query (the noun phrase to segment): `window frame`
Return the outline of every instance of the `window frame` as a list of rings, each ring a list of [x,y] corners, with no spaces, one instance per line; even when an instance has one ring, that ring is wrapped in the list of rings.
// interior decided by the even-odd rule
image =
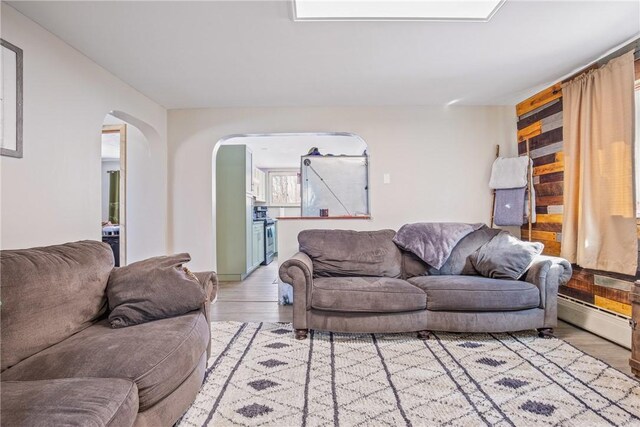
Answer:
[[[296,176],[298,179],[300,175],[300,169],[287,169],[283,168],[281,169],[271,169],[267,170],[267,183],[266,187],[267,197],[267,206],[272,207],[301,207],[301,188],[301,184],[299,184],[300,188],[300,192],[297,196],[300,198],[299,202],[295,203],[282,203],[274,204],[272,197],[273,196],[272,189],[272,176]]]

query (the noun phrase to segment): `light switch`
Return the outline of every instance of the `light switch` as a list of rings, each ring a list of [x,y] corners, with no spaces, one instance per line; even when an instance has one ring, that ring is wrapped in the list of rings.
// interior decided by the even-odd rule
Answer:
[[[389,173],[384,173],[383,176],[383,183],[386,184],[390,184],[391,180],[390,175]]]

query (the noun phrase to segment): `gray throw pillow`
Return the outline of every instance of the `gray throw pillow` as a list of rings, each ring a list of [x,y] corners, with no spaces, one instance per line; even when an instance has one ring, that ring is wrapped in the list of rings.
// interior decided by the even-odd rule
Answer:
[[[190,254],[183,253],[175,255],[151,258],[122,267],[114,269],[110,275],[107,287],[107,296],[110,313],[108,318],[112,328],[119,328],[144,323],[155,320],[178,316],[198,309],[205,303],[206,297],[205,291],[195,276],[182,265],[190,261]]]
[[[535,258],[541,253],[544,248],[544,244],[537,242],[525,242],[513,236],[509,233],[505,231],[501,231],[498,235],[478,249],[470,258],[471,262],[480,275],[491,278],[502,279],[510,279],[517,280],[529,269]]]

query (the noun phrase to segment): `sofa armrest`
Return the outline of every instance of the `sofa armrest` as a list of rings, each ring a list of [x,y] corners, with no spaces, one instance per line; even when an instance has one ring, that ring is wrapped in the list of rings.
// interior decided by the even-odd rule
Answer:
[[[295,329],[307,329],[307,312],[310,308],[311,292],[313,281],[313,265],[309,256],[301,252],[297,252],[294,256],[282,263],[279,269],[279,276],[282,281],[293,286],[293,312],[293,323]]]
[[[216,297],[218,286],[218,281],[217,274],[211,270],[206,272],[197,272],[193,273],[203,287],[207,296],[207,301],[213,301]]]
[[[570,280],[572,273],[572,268],[569,262],[562,258],[541,255],[536,258],[526,274],[525,280],[537,286],[540,291],[540,307],[545,309],[545,323],[553,323],[557,322],[557,294],[559,286],[565,285]]]
[[[210,271],[206,272],[197,272],[193,273],[203,287],[207,297],[201,309],[201,311],[204,315],[209,327],[210,336],[211,338],[211,328],[210,311],[211,303],[216,297],[218,286],[218,282],[217,273]],[[211,354],[211,339],[209,339],[207,345],[207,361]]]
[[[313,265],[309,256],[302,252],[298,252],[294,256],[282,263],[279,269],[279,275],[282,281],[293,286],[295,292],[297,288],[304,293],[310,293],[313,277]]]

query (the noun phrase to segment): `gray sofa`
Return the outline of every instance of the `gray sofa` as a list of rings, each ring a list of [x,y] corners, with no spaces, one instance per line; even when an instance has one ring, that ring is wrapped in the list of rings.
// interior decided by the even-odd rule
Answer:
[[[541,336],[551,335],[557,322],[557,287],[567,282],[571,276],[571,266],[567,261],[556,257],[538,256],[521,280],[502,280],[478,276],[469,260],[469,256],[495,235],[495,230],[484,227],[463,238],[455,247],[445,265],[438,270],[433,269],[413,255],[398,248],[392,240],[395,235],[393,230],[362,232],[342,230],[305,230],[298,235],[300,251],[280,266],[279,274],[282,281],[293,286],[293,322],[296,338],[305,339],[309,329],[338,332],[372,333],[377,332],[418,332],[418,337],[427,338],[430,331],[471,332],[500,332],[537,329]]]
[[[62,245],[22,250],[7,250],[0,252],[1,296],[1,372],[0,377],[2,425],[15,426],[50,425],[171,426],[189,408],[202,384],[210,349],[209,303],[217,287],[215,273],[195,273],[208,298],[201,309],[182,315],[117,329],[110,328],[107,317],[106,286],[115,263],[110,246],[100,242],[85,241]]]

